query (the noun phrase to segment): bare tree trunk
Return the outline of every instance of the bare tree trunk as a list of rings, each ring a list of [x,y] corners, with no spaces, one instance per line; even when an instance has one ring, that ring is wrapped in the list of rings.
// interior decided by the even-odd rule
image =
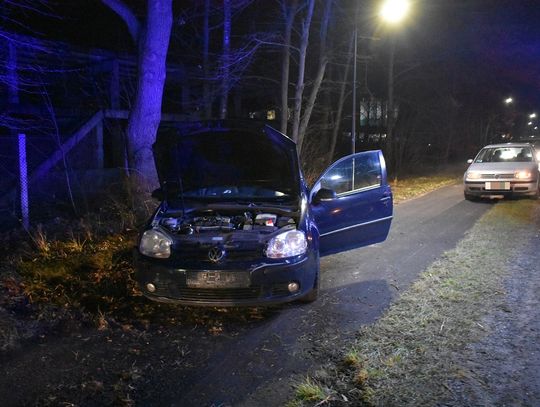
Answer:
[[[148,0],[146,27],[142,30],[133,12],[120,0],[102,0],[105,4],[112,8],[125,22],[139,49],[138,76],[137,94],[129,116],[127,132],[128,138],[128,159],[130,167],[134,172],[141,186],[153,183],[157,180],[151,149],[161,118],[161,112],[163,91],[166,75],[166,61],[172,25],[172,0]]]
[[[210,85],[209,80],[209,74],[210,70],[209,63],[209,54],[210,32],[209,26],[210,6],[210,0],[205,0],[204,11],[203,45],[203,70],[204,76],[203,93],[204,113],[204,117],[207,119],[211,118],[212,114],[212,102]]]
[[[223,40],[222,63],[222,80],[221,91],[220,114],[220,119],[225,119],[227,116],[228,98],[230,86],[230,54],[231,32],[231,0],[224,0],[223,3],[224,23],[223,28]]]
[[[302,112],[303,93],[305,85],[304,79],[305,77],[305,63],[309,38],[309,33],[315,4],[315,0],[308,0],[308,7],[306,15],[302,25],[302,31],[299,55],[299,61],[298,76],[296,86],[293,117],[292,136],[293,141],[298,142],[299,134],[300,120]]]
[[[319,67],[316,78],[314,83],[308,100],[305,107],[305,111],[300,124],[298,131],[297,142],[297,146],[299,154],[301,154],[303,144],[307,128],[315,103],[322,81],[324,77],[327,63],[327,59]]]
[[[141,186],[153,184],[157,179],[152,154],[152,146],[161,118],[161,106],[166,73],[166,62],[172,24],[172,0],[148,0],[146,26],[143,31],[132,10],[120,0],[103,0],[103,2],[116,12],[123,19],[139,49],[139,62],[138,71],[137,94],[129,115],[127,133],[128,137],[128,159],[129,165],[135,176]]]
[[[308,101],[306,105],[305,112],[301,120],[298,135],[298,139],[297,143],[299,154],[301,152],[307,128],[315,103],[318,94],[325,74],[328,60],[326,53],[328,28],[330,17],[332,4],[332,0],[326,0],[325,9],[320,34],[320,46],[319,65],[317,75],[310,94]]]
[[[354,34],[352,35],[349,47],[347,60],[343,76],[343,80],[341,84],[340,93],[338,101],[338,105],[335,122],[335,125],[333,129],[329,152],[327,160],[329,164],[331,163],[335,154],[335,148],[337,143],[337,139],[339,132],[342,117],[345,98],[345,93],[349,71],[350,66],[352,58],[354,41]]]
[[[148,10],[146,30],[142,39],[139,58],[137,94],[134,105],[130,113],[128,125],[128,136],[130,143],[128,150],[132,165],[146,181],[155,181],[156,177],[151,148],[161,119],[161,112],[163,91],[166,75],[166,60],[172,24],[172,0],[148,0]]]
[[[482,143],[480,144],[484,145],[488,144],[490,140],[489,139],[489,133],[491,129],[491,122],[492,122],[491,118],[488,118],[487,122],[484,129],[482,131]]]
[[[285,134],[287,132],[288,112],[288,97],[289,81],[290,59],[290,54],[292,30],[295,16],[297,11],[297,6],[298,0],[293,0],[292,4],[287,8],[287,0],[282,0],[281,4],[282,8],[282,12],[285,20],[285,25],[284,40],[282,54],[282,65],[281,88],[281,108],[280,131]]]

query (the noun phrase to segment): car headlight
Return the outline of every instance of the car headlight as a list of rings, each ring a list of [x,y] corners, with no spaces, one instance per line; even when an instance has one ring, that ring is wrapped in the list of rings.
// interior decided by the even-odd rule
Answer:
[[[297,230],[290,230],[273,237],[268,243],[266,250],[266,256],[270,258],[285,258],[300,255],[305,253],[307,249],[307,242],[305,234],[301,231]]]
[[[519,179],[527,179],[532,177],[532,175],[530,171],[516,171],[514,174],[514,178]]]
[[[154,229],[149,229],[144,232],[141,238],[139,245],[139,249],[141,253],[146,256],[157,258],[166,258],[170,257],[171,251],[170,247],[172,243],[172,239],[164,233],[158,230]]]
[[[481,177],[481,173],[477,172],[467,172],[466,175],[466,179],[480,179]]]

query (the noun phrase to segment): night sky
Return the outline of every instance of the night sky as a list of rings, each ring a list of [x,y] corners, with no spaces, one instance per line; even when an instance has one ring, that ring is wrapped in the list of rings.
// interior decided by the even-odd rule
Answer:
[[[458,69],[479,73],[486,81],[485,87],[492,86],[531,106],[540,105],[540,2],[532,0],[417,0],[414,4],[412,14],[404,26],[397,29],[395,34],[398,38],[397,54],[399,59],[405,66],[419,60],[427,63],[434,61],[457,64]],[[133,53],[134,46],[122,21],[98,0],[69,1],[55,0],[47,3],[47,15],[25,11],[22,15],[25,28],[18,27],[19,31],[33,34],[43,38],[71,43],[83,48],[90,47],[102,48]],[[385,37],[384,28],[377,27],[373,11],[378,1],[361,2],[366,7],[361,17],[360,26],[368,34]],[[192,6],[194,2],[175,2],[175,15],[180,16],[180,12]],[[130,0],[131,4],[143,15],[145,6],[142,0]],[[343,9],[355,4],[348,1],[336,1]],[[348,30],[351,19],[343,22],[341,29]],[[259,16],[258,24],[277,25],[271,21],[263,22]]]

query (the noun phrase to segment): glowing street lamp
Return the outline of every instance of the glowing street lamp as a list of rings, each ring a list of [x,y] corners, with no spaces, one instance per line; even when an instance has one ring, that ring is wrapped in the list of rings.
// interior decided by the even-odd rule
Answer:
[[[504,102],[507,106],[508,105],[513,103],[513,98],[511,97],[509,97],[505,99]]]
[[[388,23],[393,24],[397,24],[401,22],[407,15],[409,11],[410,7],[410,2],[407,0],[386,0],[382,5],[380,11],[380,15],[382,19]]]
[[[536,118],[536,113],[533,113],[529,115],[530,120],[531,119]]]

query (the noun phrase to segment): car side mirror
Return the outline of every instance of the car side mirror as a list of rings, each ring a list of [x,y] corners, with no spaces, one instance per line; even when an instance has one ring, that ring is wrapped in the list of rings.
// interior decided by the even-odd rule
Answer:
[[[314,196],[312,202],[316,205],[320,203],[322,201],[335,199],[337,196],[336,192],[333,190],[325,188],[321,188]]]
[[[151,197],[160,201],[163,201],[165,197],[165,195],[162,189],[160,188],[158,188],[151,192]]]
[[[468,159],[467,162],[468,164],[472,164],[473,163],[473,159]]]

